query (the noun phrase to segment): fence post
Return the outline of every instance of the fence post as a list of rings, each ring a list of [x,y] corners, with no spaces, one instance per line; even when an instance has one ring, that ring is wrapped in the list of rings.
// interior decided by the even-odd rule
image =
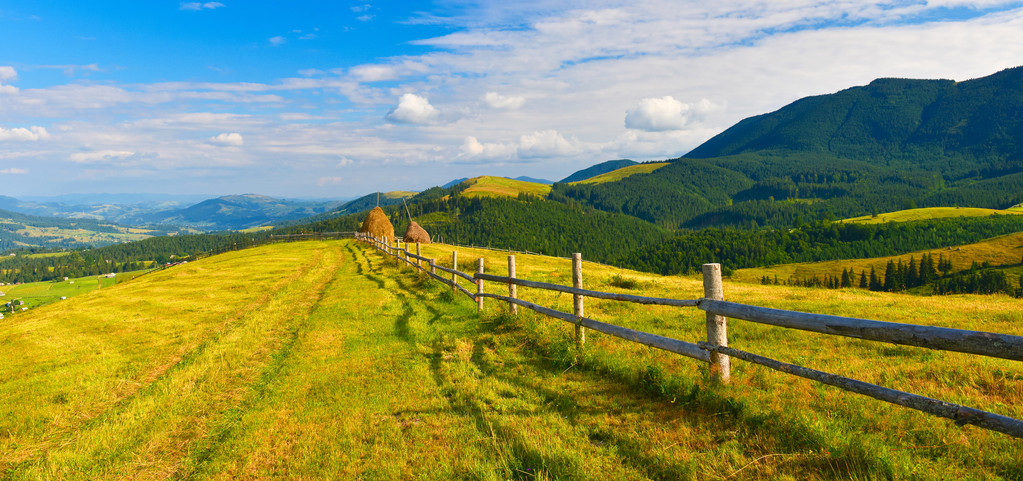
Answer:
[[[724,300],[721,272],[721,265],[717,263],[703,264],[704,298],[719,300]],[[707,336],[708,344],[727,347],[727,321],[725,317],[708,312],[706,316]],[[728,383],[730,376],[730,360],[728,356],[712,351],[710,355],[710,371],[712,376],[723,383]]]
[[[476,279],[477,289],[477,294],[476,298],[477,302],[477,310],[478,314],[482,311],[483,305],[483,298],[481,295],[483,292],[483,279]],[[482,274],[484,273],[484,258],[478,258],[477,273]]]
[[[458,265],[457,255],[457,251],[453,249],[452,254],[452,270],[458,270],[457,263]],[[452,294],[457,294],[457,278],[456,274],[452,273],[451,275],[452,285]]]
[[[515,255],[508,255],[508,278],[515,278],[516,276]],[[517,285],[513,283],[509,282],[508,286],[509,292],[509,296],[513,299],[517,299]],[[517,305],[509,301],[510,314],[517,315]]]
[[[580,323],[583,316],[584,318],[584,305],[583,296],[579,294],[574,294],[574,311],[577,321],[575,328],[576,342],[579,347],[583,347],[585,343],[585,330]],[[579,289],[583,289],[582,270],[582,260],[581,253],[572,253],[572,271],[573,287]]]
[[[420,242],[416,242],[416,254],[417,256],[421,256],[421,246]],[[421,269],[421,262],[423,262],[419,259],[416,259],[417,267],[418,265]]]
[[[430,271],[432,274],[436,274],[436,264],[435,266],[436,259],[431,257],[429,261]]]

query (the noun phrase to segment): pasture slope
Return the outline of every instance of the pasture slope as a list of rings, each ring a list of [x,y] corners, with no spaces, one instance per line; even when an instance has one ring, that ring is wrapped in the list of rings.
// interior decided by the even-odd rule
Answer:
[[[503,306],[489,300],[478,318],[473,301],[350,240],[269,245],[210,257],[34,310],[0,325],[0,479],[603,479],[1023,479],[1023,443],[1001,434],[966,427],[733,360],[732,384],[716,385],[697,362],[590,332],[585,350],[575,350],[571,326],[527,312],[511,317]],[[1023,366],[1016,362],[822,336],[731,320],[729,343],[742,349],[1018,418],[1023,417]],[[781,308],[1023,334],[1021,301],[998,296],[914,297],[894,294],[725,283],[726,299]],[[686,340],[698,340],[705,329],[703,312],[588,300],[587,316]],[[642,274],[586,263],[584,277],[588,288],[614,291],[625,277],[647,295],[694,298],[702,293],[700,279]],[[570,281],[570,260],[518,255],[518,277],[564,284]],[[490,273],[506,275],[506,252],[458,249],[464,266],[483,256]],[[522,298],[571,312],[572,296],[519,288]],[[429,245],[423,255],[450,260],[450,246]],[[505,287],[486,283],[492,293]]]

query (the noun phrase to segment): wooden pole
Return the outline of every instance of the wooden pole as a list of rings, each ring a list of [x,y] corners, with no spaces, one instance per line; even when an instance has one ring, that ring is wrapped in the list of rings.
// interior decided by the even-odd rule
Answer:
[[[458,267],[457,251],[453,249],[452,254],[452,269],[457,271]],[[456,274],[452,273],[451,275],[452,287],[452,292],[454,295],[457,291],[457,278]]]
[[[515,255],[508,255],[508,275],[511,279],[516,277]],[[508,284],[509,296],[513,299],[517,298],[517,285],[510,282]],[[510,314],[517,315],[517,305],[509,301]]]
[[[477,310],[478,314],[482,311],[483,307],[483,296],[481,295],[483,292],[483,279],[476,279],[477,289],[477,294],[476,298],[477,302]],[[477,273],[482,274],[484,273],[484,258],[478,258]]]
[[[421,246],[420,242],[416,242],[416,254],[417,256],[421,256]],[[421,267],[421,262],[423,262],[419,259],[416,259],[417,265]]]
[[[717,263],[703,264],[704,297],[708,299],[723,300],[723,287],[721,273],[721,265]],[[706,326],[708,343],[715,346],[727,347],[727,322],[725,317],[714,314],[708,312],[706,316]],[[728,383],[730,376],[730,361],[728,356],[718,352],[712,351],[710,355],[710,370],[712,377],[723,383]]]
[[[430,258],[429,262],[430,266],[430,272],[435,275],[436,275],[436,270],[435,265],[436,259],[434,258]]]
[[[574,294],[574,312],[577,322],[575,328],[576,342],[579,347],[585,346],[585,328],[581,325],[581,321],[584,316],[584,296],[578,294]],[[583,286],[582,273],[582,260],[581,253],[572,253],[572,271],[573,287],[581,290]]]

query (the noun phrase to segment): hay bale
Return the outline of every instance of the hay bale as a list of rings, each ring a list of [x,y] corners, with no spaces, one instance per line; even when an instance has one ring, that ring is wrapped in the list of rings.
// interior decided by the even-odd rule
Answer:
[[[432,242],[427,231],[421,227],[418,223],[412,221],[408,227],[403,238],[404,242],[414,243],[416,242],[424,244],[428,244]]]
[[[381,208],[378,206],[371,210],[363,222],[360,232],[367,233],[377,238],[382,237],[386,238],[388,242],[392,242],[394,238],[394,228]]]

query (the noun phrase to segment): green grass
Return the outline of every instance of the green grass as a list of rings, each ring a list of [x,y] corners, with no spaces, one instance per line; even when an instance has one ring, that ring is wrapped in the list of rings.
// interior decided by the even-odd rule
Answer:
[[[952,273],[968,269],[975,263],[982,264],[986,262],[993,266],[1010,265],[1019,264],[1023,258],[1023,232],[998,237],[973,244],[920,251],[902,255],[876,258],[839,260],[810,263],[796,263],[757,268],[740,269],[733,272],[730,279],[745,282],[759,282],[763,276],[773,279],[776,275],[780,281],[806,279],[816,276],[833,275],[840,275],[844,269],[853,269],[857,276],[865,270],[868,274],[872,267],[878,275],[883,277],[888,261],[901,262],[907,265],[912,257],[919,262],[924,253],[931,253],[936,263],[940,255],[952,262]]]
[[[486,176],[482,176],[465,181],[471,185],[460,193],[464,196],[497,197],[515,197],[522,193],[530,194],[535,196],[544,197],[550,192],[552,186],[544,184],[510,179],[502,177]]]
[[[0,286],[0,292],[6,294],[0,298],[0,304],[19,299],[25,303],[23,307],[36,308],[57,301],[62,297],[69,298],[88,293],[100,288],[110,287],[127,279],[131,279],[149,271],[144,270],[140,271],[118,273],[115,278],[108,278],[101,276],[90,276],[57,281],[46,281],[4,286]]]
[[[584,351],[574,348],[572,326],[525,311],[512,317],[505,306],[488,298],[478,318],[474,301],[350,241],[276,244],[207,258],[34,310],[0,324],[0,477],[7,479],[225,479],[248,478],[321,479],[952,479],[1019,479],[1023,445],[1006,436],[942,420],[733,360],[732,384],[713,383],[699,363],[590,331]],[[1015,417],[1023,417],[1023,370],[1021,363],[816,335],[730,320],[730,345],[757,353]],[[1023,334],[1021,301],[998,296],[953,296],[932,298],[725,283],[726,299],[781,308]],[[586,300],[587,316],[695,342],[705,336],[703,311]],[[584,277],[587,288],[681,298],[698,298],[703,291],[698,278],[656,276],[585,263]],[[570,260],[517,254],[518,277],[565,284],[570,282]],[[459,248],[463,267],[483,256],[488,273],[505,274],[507,253]],[[519,287],[520,297],[570,312],[573,297]],[[450,260],[450,246],[423,245],[425,256]],[[487,282],[486,292],[503,292],[506,286]]]
[[[661,163],[648,163],[633,165],[619,169],[584,180],[571,183],[574,184],[599,184],[617,181],[633,175],[650,173],[660,168],[667,166],[670,163],[665,162]]]
[[[876,216],[863,216],[843,220],[842,222],[852,222],[868,224],[887,222],[904,222],[944,218],[988,216],[995,214],[1007,214],[1014,215],[1023,214],[1023,209],[1014,208],[1003,210],[963,207],[930,207],[905,210],[880,214]]]

